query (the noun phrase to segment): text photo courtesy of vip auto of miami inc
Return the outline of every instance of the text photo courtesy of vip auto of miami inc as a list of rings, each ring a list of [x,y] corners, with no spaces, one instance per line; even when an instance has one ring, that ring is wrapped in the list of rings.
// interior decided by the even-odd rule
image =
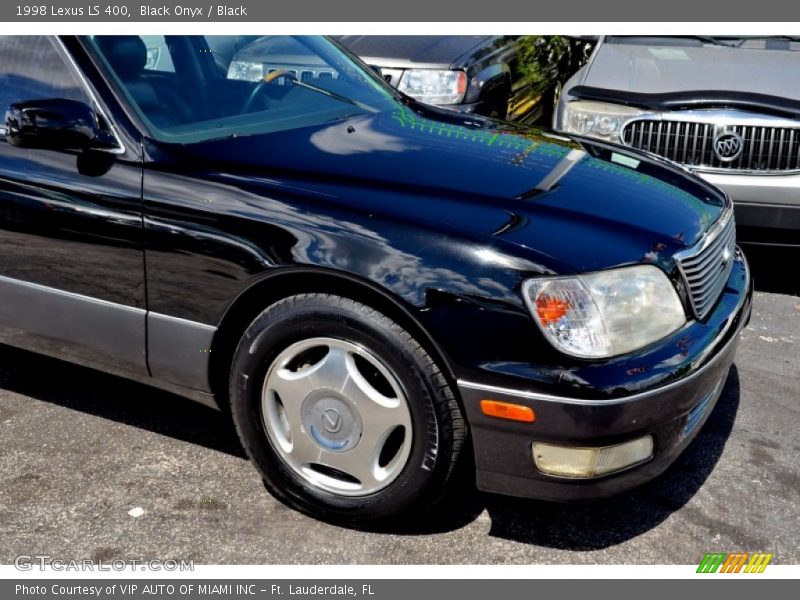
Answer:
[[[566,577],[575,594],[585,578],[676,578],[676,584],[793,578],[800,553],[798,528],[800,345],[800,130],[800,38],[789,24],[692,24],[520,22],[425,22],[279,23],[254,3],[239,10],[189,3],[73,5],[81,14],[23,5],[1,9],[8,22],[0,38],[0,560],[0,585],[16,596],[384,596],[421,592],[431,576],[456,593],[522,593],[527,577]]]

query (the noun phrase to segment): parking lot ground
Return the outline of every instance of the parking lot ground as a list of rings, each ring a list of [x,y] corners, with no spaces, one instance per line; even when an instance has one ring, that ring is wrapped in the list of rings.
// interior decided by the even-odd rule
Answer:
[[[721,400],[693,444],[661,478],[631,493],[589,505],[559,505],[480,494],[463,485],[454,508],[444,517],[409,530],[381,533],[348,530],[319,522],[288,509],[270,496],[244,455],[229,421],[218,412],[165,393],[83,368],[0,346],[0,563],[10,563],[18,554],[45,554],[58,559],[193,559],[197,564],[378,563],[626,563],[631,564],[698,563],[707,550],[774,552],[774,564],[800,563],[800,299],[791,288],[788,293],[758,292],[751,324],[743,333],[735,367],[728,377]],[[139,507],[144,513],[134,518],[128,512]]]

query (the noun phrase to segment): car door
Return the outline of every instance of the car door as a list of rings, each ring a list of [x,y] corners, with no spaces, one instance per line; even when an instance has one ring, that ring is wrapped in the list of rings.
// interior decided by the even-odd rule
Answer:
[[[141,160],[137,144],[121,144],[108,151],[71,151],[13,146],[6,140],[4,126],[0,131],[0,342],[115,370],[145,374],[145,296],[141,201]],[[58,39],[48,36],[0,36],[0,116],[11,103],[49,98],[63,98],[85,102],[97,110],[101,124],[112,129],[89,84]]]

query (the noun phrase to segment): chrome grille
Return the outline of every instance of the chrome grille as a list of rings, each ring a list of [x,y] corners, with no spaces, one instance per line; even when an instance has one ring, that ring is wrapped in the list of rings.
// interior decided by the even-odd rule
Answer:
[[[800,170],[800,124],[796,127],[778,127],[747,125],[724,125],[691,121],[638,119],[630,122],[622,130],[622,142],[628,146],[656,154],[690,167],[702,167],[727,171],[734,171],[772,173]],[[743,149],[739,157],[732,161],[725,161],[716,156],[713,147],[715,138],[725,132],[733,132],[742,137]]]
[[[677,260],[686,285],[693,311],[696,317],[701,320],[706,317],[717,301],[725,286],[733,266],[736,247],[735,224],[732,211],[728,211],[706,235],[697,246],[675,256]]]

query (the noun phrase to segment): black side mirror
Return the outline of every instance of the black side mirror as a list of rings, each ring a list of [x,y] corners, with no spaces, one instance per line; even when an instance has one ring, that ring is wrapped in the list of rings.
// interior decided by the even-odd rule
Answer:
[[[383,79],[383,75],[381,67],[377,65],[369,64],[371,65],[368,65],[370,69],[374,72],[382,79]]]
[[[20,102],[10,105],[5,115],[6,141],[13,146],[66,150],[80,150],[92,148],[100,149],[110,148],[113,144],[108,135],[101,132],[95,111],[83,102],[59,98]]]

